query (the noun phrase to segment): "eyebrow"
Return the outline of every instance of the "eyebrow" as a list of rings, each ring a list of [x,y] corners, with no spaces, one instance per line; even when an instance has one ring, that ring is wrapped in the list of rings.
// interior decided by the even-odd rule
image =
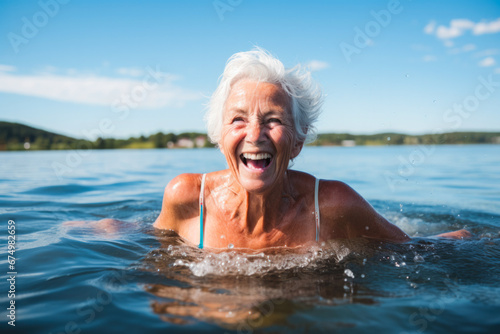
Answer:
[[[240,108],[230,108],[232,109],[228,109],[227,112],[233,114],[239,115],[240,114],[247,114],[247,112]]]
[[[286,113],[287,109],[286,108],[276,107],[274,108],[270,108],[269,110],[261,111],[262,113],[266,115],[271,114],[281,114]],[[249,113],[245,110],[240,108],[235,107],[237,108],[233,108],[226,110],[229,112],[235,114],[245,114]]]

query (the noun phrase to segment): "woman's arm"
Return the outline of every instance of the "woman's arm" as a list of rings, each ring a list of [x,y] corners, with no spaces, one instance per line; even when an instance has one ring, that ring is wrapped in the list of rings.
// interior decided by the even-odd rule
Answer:
[[[197,205],[198,201],[199,185],[198,179],[200,179],[199,174],[182,174],[175,178],[166,186],[163,199],[162,209],[153,226],[162,229],[170,229],[182,235],[180,230],[183,221],[198,215],[198,210]],[[110,218],[93,221],[68,221],[63,223],[63,226],[74,228],[83,228],[90,229],[95,233],[110,236],[114,235],[127,229],[137,228],[137,224]]]
[[[443,233],[440,234],[435,236],[436,237],[452,239],[466,239],[472,237],[472,234],[468,231],[464,229],[459,230]]]
[[[125,231],[132,230],[138,227],[137,223],[133,223],[111,218],[105,218],[100,220],[94,221],[67,221],[63,223],[63,226],[71,228],[81,228],[88,229],[97,235],[101,235],[107,238],[115,237],[119,233]]]
[[[335,227],[338,230],[345,229],[346,238],[355,238],[359,237],[399,243],[409,241],[411,238],[399,228],[395,225],[391,223],[373,209],[373,208],[366,200],[350,187],[344,183],[336,181],[326,181],[326,191],[332,194],[330,213],[334,213],[335,220],[337,223]],[[469,231],[463,229],[461,230],[444,233],[434,236],[436,237],[454,239],[461,239],[468,238],[472,236]],[[337,203],[337,207],[335,209],[335,203]]]
[[[338,181],[323,181],[320,190],[320,198],[324,197],[327,201],[322,200],[322,206],[321,213],[325,212],[329,218],[327,222],[331,224],[329,228],[331,231],[331,238],[358,238],[360,237],[399,243],[409,241],[410,237],[399,228],[388,221],[378,213],[374,209],[365,199],[345,183]]]

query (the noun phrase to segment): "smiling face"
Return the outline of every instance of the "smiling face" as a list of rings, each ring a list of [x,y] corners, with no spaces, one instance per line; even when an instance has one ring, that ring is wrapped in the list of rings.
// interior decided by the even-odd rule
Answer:
[[[299,153],[302,147],[302,143],[296,142],[291,107],[291,102],[289,97],[282,88],[274,84],[242,79],[233,85],[225,104],[222,131],[219,147],[224,154],[233,175],[248,192],[265,193],[282,180],[291,158],[295,158]]]

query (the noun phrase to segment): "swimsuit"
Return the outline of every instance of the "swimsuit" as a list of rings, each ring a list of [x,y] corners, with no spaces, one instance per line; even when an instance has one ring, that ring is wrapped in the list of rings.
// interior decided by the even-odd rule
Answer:
[[[199,197],[200,219],[200,242],[198,246],[201,250],[203,247],[203,238],[204,222],[203,218],[204,198],[204,191],[206,174],[203,174],[202,179],[200,193]],[[314,201],[315,205],[315,209],[314,216],[315,214],[316,236],[316,242],[320,241],[319,240],[320,224],[320,216],[318,199],[319,183],[319,179],[316,178],[315,183],[315,197]]]
[[[200,193],[199,199],[200,215],[200,242],[198,247],[201,249],[203,248],[203,229],[204,231],[203,222],[203,216],[204,196],[204,189],[206,174],[203,174],[202,179]]]

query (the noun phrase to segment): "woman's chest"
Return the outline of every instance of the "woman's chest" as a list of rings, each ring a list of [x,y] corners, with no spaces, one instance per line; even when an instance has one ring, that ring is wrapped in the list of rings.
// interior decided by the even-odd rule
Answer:
[[[284,210],[277,207],[275,212],[271,212],[266,215],[260,215],[250,214],[244,211],[230,211],[218,210],[214,212],[207,211],[204,216],[203,227],[204,245],[208,247],[221,248],[246,248],[257,249],[271,247],[281,247],[285,246],[292,247],[300,246],[315,241],[316,230],[314,209],[304,201],[286,207]]]

